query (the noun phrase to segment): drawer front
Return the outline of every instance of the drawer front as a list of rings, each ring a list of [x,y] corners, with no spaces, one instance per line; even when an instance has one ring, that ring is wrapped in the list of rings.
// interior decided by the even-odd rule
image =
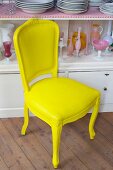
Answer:
[[[70,72],[69,75],[70,78],[75,79],[83,83],[85,83],[85,84],[97,89],[101,92],[101,102],[102,104],[109,103],[113,103],[113,94],[112,96],[113,90],[113,73],[112,71],[110,72]]]
[[[23,92],[20,76],[19,74],[0,74],[0,108],[14,108],[23,107]]]
[[[67,73],[65,72],[59,72],[58,75],[60,77],[67,77]]]

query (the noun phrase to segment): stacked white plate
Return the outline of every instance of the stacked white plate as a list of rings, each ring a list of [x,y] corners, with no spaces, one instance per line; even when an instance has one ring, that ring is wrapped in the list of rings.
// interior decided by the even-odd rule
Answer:
[[[71,14],[76,14],[80,13],[85,12],[88,10],[88,0],[57,0],[57,2],[56,6],[58,10],[64,13]]]
[[[106,3],[100,6],[100,10],[101,12],[109,15],[113,15],[113,3]]]
[[[104,0],[89,0],[89,6],[92,7],[98,7],[102,5],[103,1]]]
[[[21,9],[25,12],[34,14],[37,13],[42,13],[46,11],[48,9],[52,8],[54,5],[54,0],[16,0],[15,3],[16,7]]]

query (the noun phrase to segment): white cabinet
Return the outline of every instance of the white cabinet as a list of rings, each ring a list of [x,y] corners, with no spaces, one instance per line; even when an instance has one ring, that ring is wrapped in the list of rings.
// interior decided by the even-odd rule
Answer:
[[[107,105],[105,104],[109,105],[110,103],[110,108],[112,104],[113,106],[113,71],[93,71],[91,72],[69,72],[69,77],[73,79],[75,79],[83,83],[85,83],[85,84],[97,89],[100,90],[101,94],[101,104],[103,105]],[[111,107],[111,111],[113,111],[112,109]]]
[[[73,57],[67,57],[67,52],[66,47],[64,47],[63,52],[59,59],[59,76],[68,77],[75,79],[79,81],[97,89],[100,90],[101,94],[101,107],[100,111],[111,112],[113,112],[113,55],[112,51],[107,57],[103,52],[103,56],[102,60],[98,60],[96,51],[92,51],[94,52],[87,55],[84,54],[86,53],[80,53],[82,54],[78,57],[75,56],[77,55],[73,55]],[[13,60],[8,65],[4,59],[4,61],[0,61],[0,117],[5,117],[22,116],[23,114],[23,105],[24,101],[22,84],[21,81],[18,67],[17,66],[16,58]],[[66,46],[67,45],[67,41],[69,34],[69,32],[74,31],[72,32],[77,31],[77,29],[79,25],[81,26],[83,30],[81,31],[86,32],[87,24],[86,20],[81,21],[77,20],[64,20],[59,20],[55,21],[59,24],[60,29],[65,32],[64,33],[65,37],[64,38],[64,45]],[[16,27],[24,22],[24,21],[25,20],[21,21],[14,19],[16,20],[10,21],[1,21],[1,23],[8,22],[14,23]],[[105,26],[104,33],[106,30],[107,26],[107,22],[105,21],[99,21],[99,25],[100,23],[104,28]]]
[[[23,116],[23,102],[24,104],[23,90],[20,75],[18,70],[18,74],[16,70],[16,73],[0,73],[0,117],[8,117]],[[88,85],[101,91],[101,104],[100,111],[110,112],[113,111],[113,71],[78,71],[80,72],[74,71],[63,71],[59,73],[59,76],[68,77],[79,81]]]
[[[23,92],[21,83],[20,79],[20,75],[18,74],[0,74],[0,108],[16,108],[23,107]]]

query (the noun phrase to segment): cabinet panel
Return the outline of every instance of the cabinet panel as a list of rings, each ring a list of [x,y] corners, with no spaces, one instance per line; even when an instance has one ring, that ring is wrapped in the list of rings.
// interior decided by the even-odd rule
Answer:
[[[23,95],[22,86],[20,78],[20,75],[18,74],[0,74],[0,108],[14,108],[23,107]]]
[[[67,74],[65,72],[61,72],[57,74],[59,75],[57,76],[62,77],[67,77]]]
[[[111,72],[106,72],[105,75],[106,79],[105,77],[106,81],[106,89],[107,87],[106,91],[104,91],[105,96],[106,95],[105,99],[105,103],[113,103],[113,71],[109,71]]]
[[[101,102],[102,104],[109,103],[113,103],[113,94],[112,96],[113,90],[113,73],[112,71],[110,72],[71,72],[69,73],[69,77],[77,80],[90,86],[99,90],[100,90],[101,94]]]

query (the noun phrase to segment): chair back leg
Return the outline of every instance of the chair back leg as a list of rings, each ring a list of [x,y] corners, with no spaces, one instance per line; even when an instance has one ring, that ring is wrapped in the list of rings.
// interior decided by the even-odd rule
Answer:
[[[62,126],[60,125],[61,126],[53,127],[52,128],[52,134],[53,148],[53,156],[52,161],[54,168],[57,168],[59,163],[59,154],[60,140],[62,130]]]
[[[29,110],[27,106],[26,105],[25,103],[24,105],[24,123],[21,131],[21,135],[25,135],[27,127],[28,127],[29,119]]]
[[[93,109],[93,112],[92,112],[89,124],[89,129],[90,139],[94,139],[95,135],[94,127],[96,119],[98,114],[100,102],[100,95],[97,99]]]

